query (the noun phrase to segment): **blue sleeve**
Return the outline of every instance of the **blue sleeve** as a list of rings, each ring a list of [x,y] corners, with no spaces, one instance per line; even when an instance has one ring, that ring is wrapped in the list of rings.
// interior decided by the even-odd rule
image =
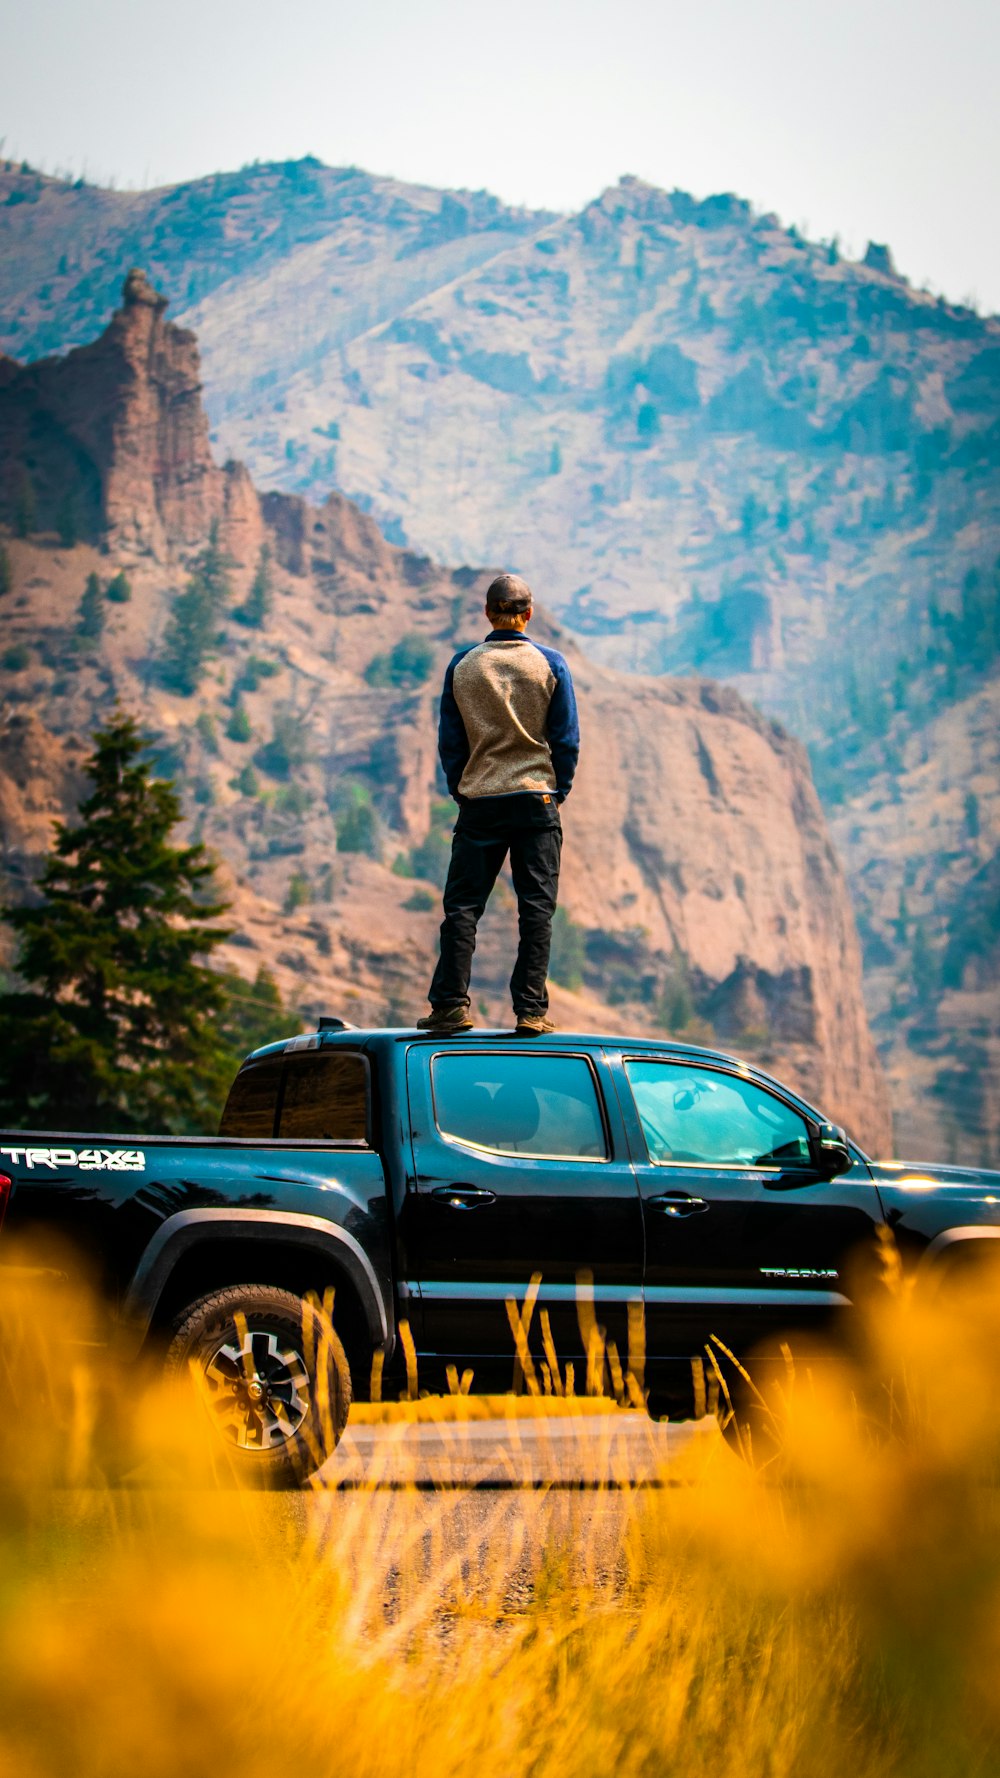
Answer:
[[[556,781],[556,794],[559,802],[564,801],[571,789],[578,761],[580,741],[578,717],[574,688],[569,666],[560,653],[546,648],[545,653],[556,679],[547,717],[547,736],[551,752]]]
[[[438,742],[439,756],[450,794],[457,800],[459,783],[470,753],[469,742],[453,690],[453,678],[455,667],[466,651],[463,650],[452,659],[446,672],[440,703]]]

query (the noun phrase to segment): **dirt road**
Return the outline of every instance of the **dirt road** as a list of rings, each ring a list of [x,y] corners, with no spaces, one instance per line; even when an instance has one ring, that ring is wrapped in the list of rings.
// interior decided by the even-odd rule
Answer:
[[[512,1415],[504,1420],[350,1427],[336,1453],[323,1470],[322,1479],[329,1488],[468,1488],[506,1490],[514,1488],[620,1488],[669,1481],[671,1467],[692,1442],[718,1439],[714,1421],[655,1424],[640,1412],[541,1418]]]

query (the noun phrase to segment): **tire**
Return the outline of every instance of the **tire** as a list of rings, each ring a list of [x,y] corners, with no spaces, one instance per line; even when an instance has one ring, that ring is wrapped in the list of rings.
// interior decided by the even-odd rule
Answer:
[[[721,1394],[715,1412],[723,1440],[732,1454],[758,1473],[768,1472],[775,1480],[784,1472],[784,1457],[781,1418],[749,1388],[730,1388],[730,1401]]]
[[[175,1381],[191,1375],[211,1430],[215,1457],[227,1452],[231,1473],[241,1484],[276,1490],[304,1485],[334,1451],[346,1426],[351,1402],[350,1370],[344,1349],[329,1319],[314,1302],[270,1285],[246,1284],[218,1290],[189,1305],[175,1323],[163,1366],[166,1379]]]

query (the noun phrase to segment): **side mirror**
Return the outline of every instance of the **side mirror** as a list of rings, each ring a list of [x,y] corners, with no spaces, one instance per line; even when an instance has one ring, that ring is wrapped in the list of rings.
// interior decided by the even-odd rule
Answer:
[[[831,1179],[847,1172],[851,1169],[853,1162],[844,1129],[831,1123],[824,1123],[817,1126],[810,1138],[810,1147],[814,1164],[823,1178]]]

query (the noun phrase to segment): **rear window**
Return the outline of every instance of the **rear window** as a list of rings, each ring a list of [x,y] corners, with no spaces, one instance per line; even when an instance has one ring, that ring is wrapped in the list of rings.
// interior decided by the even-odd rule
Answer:
[[[220,1136],[267,1140],[276,1135],[286,1139],[339,1141],[365,1143],[368,1139],[368,1071],[365,1059],[357,1054],[329,1052],[304,1056],[275,1056],[244,1066],[233,1083],[220,1124]]]
[[[273,1057],[243,1066],[233,1083],[223,1113],[219,1130],[221,1136],[270,1139],[273,1135],[283,1064],[282,1057]]]
[[[335,1053],[293,1057],[287,1063],[278,1134],[284,1138],[317,1139],[364,1142],[367,1138],[368,1073],[364,1059],[360,1055]]]

